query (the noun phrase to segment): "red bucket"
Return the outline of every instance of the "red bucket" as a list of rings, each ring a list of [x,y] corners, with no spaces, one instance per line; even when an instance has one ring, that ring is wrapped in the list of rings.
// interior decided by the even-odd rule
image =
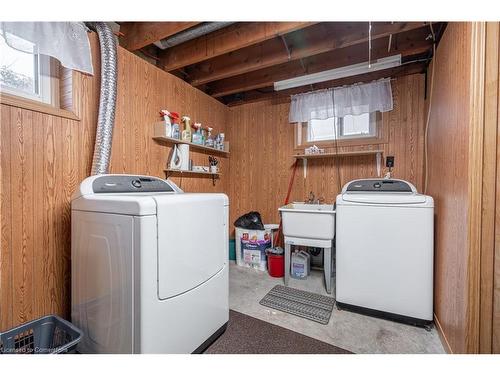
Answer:
[[[268,271],[270,276],[278,278],[279,277],[283,277],[284,275],[284,257],[285,256],[281,255],[267,254]]]

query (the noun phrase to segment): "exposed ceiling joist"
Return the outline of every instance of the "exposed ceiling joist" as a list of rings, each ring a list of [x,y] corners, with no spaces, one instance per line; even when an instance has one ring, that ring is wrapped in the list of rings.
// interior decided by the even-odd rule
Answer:
[[[390,77],[394,78],[412,74],[424,73],[427,65],[425,62],[416,62],[375,72],[368,73],[319,83],[276,92],[271,86],[258,90],[254,90],[235,95],[231,95],[223,98],[224,103],[230,106],[239,105],[259,101],[273,99],[279,99],[288,100],[289,96],[292,95],[310,91],[353,84],[360,82],[368,82],[379,79]]]
[[[189,81],[192,85],[196,86],[280,64],[361,43],[368,42],[368,23],[359,22],[355,23],[332,23],[318,24],[288,35],[286,50],[283,45],[283,40],[276,38],[239,50],[235,53],[221,56],[201,63],[188,68]],[[377,22],[372,25],[372,39],[377,39],[423,27],[426,23],[420,22],[400,22],[396,23],[384,22]]]
[[[120,39],[120,44],[125,48],[131,51],[134,51],[142,48],[160,40],[168,37],[192,27],[200,23],[201,22],[128,22],[120,24],[120,32],[125,35]]]
[[[236,93],[272,86],[274,82],[304,75],[304,69],[298,60],[286,63],[217,81],[209,85],[208,93],[215,97],[221,97]],[[364,62],[368,60],[368,43],[362,43],[320,54],[304,59],[307,74],[319,72],[340,67]],[[387,51],[388,37],[377,39],[372,42],[372,60],[401,53],[402,57],[420,54],[429,50],[432,45],[432,41],[427,39],[427,28],[404,33],[397,35],[397,40],[390,52]]]
[[[281,35],[312,25],[312,22],[244,22],[237,23],[199,38],[189,41],[177,46],[162,51],[160,55],[160,66],[167,71],[171,71],[228,53],[275,37]]]

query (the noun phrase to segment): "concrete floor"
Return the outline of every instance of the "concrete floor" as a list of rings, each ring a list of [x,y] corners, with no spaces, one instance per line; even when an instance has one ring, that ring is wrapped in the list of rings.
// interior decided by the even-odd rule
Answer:
[[[420,328],[345,311],[334,309],[328,325],[324,325],[299,317],[262,306],[258,303],[270,290],[273,286],[283,283],[282,279],[271,278],[267,273],[244,267],[239,267],[231,261],[229,277],[229,301],[231,309],[300,333],[355,353],[445,353],[435,328],[430,331]],[[297,280],[291,279],[289,286],[295,288],[326,295],[322,271],[313,271],[311,276],[306,280]]]

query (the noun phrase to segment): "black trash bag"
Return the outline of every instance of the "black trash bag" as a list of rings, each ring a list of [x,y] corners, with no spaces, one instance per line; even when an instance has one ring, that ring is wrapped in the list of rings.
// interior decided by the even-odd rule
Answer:
[[[264,226],[262,222],[261,216],[259,212],[252,211],[239,217],[234,223],[235,226],[238,227],[251,230],[264,230]]]

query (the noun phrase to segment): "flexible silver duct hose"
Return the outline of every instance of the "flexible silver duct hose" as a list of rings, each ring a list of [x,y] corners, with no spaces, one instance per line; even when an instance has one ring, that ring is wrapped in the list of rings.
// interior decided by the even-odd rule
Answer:
[[[158,47],[161,49],[165,49],[170,48],[188,41],[210,33],[233,24],[235,22],[207,22],[186,30],[178,33],[174,35],[154,43]]]
[[[101,62],[101,83],[98,120],[91,175],[104,174],[109,173],[109,167],[111,155],[112,139],[115,115],[117,87],[117,49],[115,37],[110,27],[105,22],[86,22],[87,27],[97,32],[100,44]]]

